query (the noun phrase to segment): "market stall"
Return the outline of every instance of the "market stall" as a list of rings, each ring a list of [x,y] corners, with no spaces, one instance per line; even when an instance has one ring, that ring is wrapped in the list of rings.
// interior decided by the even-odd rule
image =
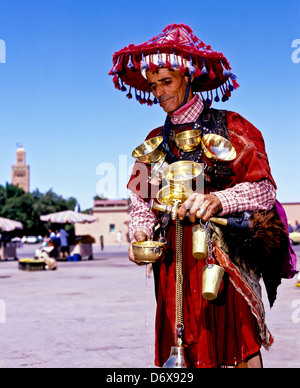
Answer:
[[[12,242],[1,242],[0,245],[0,261],[7,260],[10,258],[17,259],[17,244]],[[19,229],[23,229],[23,225],[20,222],[0,217],[0,231],[7,232],[14,231],[12,230]]]
[[[92,223],[97,221],[97,217],[90,215],[69,210],[65,211],[50,214],[41,216],[40,219],[45,222],[49,222],[57,224],[76,223]],[[75,246],[70,246],[70,260],[77,261],[83,258],[93,259],[93,248],[92,244],[96,241],[90,236],[76,236],[76,242]]]

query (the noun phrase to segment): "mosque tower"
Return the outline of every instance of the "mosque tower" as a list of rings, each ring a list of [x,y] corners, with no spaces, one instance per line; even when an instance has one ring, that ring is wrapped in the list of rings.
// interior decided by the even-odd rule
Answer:
[[[12,166],[12,184],[21,188],[26,192],[28,193],[30,190],[30,169],[29,165],[26,165],[26,152],[24,148],[22,146],[20,143],[16,151],[16,164]]]

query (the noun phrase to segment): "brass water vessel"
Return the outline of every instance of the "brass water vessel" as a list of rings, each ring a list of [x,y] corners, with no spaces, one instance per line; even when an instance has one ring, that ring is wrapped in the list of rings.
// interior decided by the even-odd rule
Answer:
[[[198,260],[203,260],[207,258],[208,254],[208,247],[205,230],[199,225],[195,225],[192,230],[193,248],[193,257],[197,259]]]
[[[132,155],[138,162],[146,164],[149,164],[158,162],[164,155],[164,153],[161,147],[161,145],[163,141],[163,137],[161,136],[157,136],[146,141],[139,146],[133,151]]]
[[[211,160],[218,162],[227,162],[227,163],[231,162],[236,159],[237,154],[235,149],[229,140],[221,136],[214,134],[208,134],[203,137],[201,143],[202,148],[206,157]]]
[[[163,173],[163,178],[169,185],[174,187],[176,186],[180,186],[185,188],[185,190],[193,189],[193,187],[197,188],[197,183],[201,176],[203,177],[203,170],[202,165],[192,161],[180,161],[173,163],[166,168]]]
[[[155,263],[157,261],[162,257],[163,253],[163,248],[165,244],[161,242],[155,241],[145,241],[143,242],[136,242],[132,243],[133,254],[134,254],[135,259],[141,263],[147,264],[151,263]]]
[[[193,193],[193,191],[185,188],[179,185],[174,186],[168,185],[164,187],[157,193],[157,201],[161,204],[166,205],[170,205],[172,206],[176,204],[183,204]]]
[[[191,152],[197,149],[201,142],[201,131],[199,130],[189,130],[176,134],[174,137],[175,142],[178,148],[179,148],[185,152]]]
[[[218,265],[214,264],[207,264],[203,269],[202,295],[204,299],[210,300],[214,300],[217,298],[224,273],[224,269]]]

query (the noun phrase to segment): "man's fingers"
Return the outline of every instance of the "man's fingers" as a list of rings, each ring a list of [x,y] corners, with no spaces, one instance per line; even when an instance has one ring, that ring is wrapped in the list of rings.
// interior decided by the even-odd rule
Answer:
[[[145,265],[144,263],[141,263],[135,259],[135,257],[133,253],[132,243],[137,242],[143,242],[147,240],[147,236],[144,232],[140,231],[136,231],[134,235],[134,239],[130,245],[129,244],[128,253],[129,260],[136,264],[140,266]]]
[[[141,231],[137,231],[136,233],[135,231],[134,237],[134,241],[137,242],[143,242],[147,240],[147,237],[145,233]]]
[[[185,217],[188,211],[189,211],[190,215],[190,218],[195,216],[198,209],[203,199],[203,195],[195,194],[193,194],[183,203],[178,214],[180,219],[183,220]]]

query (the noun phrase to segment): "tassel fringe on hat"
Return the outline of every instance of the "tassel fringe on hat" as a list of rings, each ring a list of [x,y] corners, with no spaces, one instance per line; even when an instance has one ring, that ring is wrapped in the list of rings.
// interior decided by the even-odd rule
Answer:
[[[233,90],[237,89],[239,85],[236,80],[237,76],[231,72],[231,68],[229,63],[223,53],[219,53],[212,50],[211,46],[205,44],[193,34],[192,30],[189,26],[182,24],[173,24],[166,27],[159,36],[153,38],[147,42],[136,46],[132,44],[113,54],[113,67],[108,75],[113,75],[113,82],[116,89],[126,92],[128,91],[126,85],[129,87],[128,98],[132,98],[132,88],[135,89],[135,98],[142,104],[146,104],[150,106],[158,102],[151,93],[151,89],[148,84],[146,77],[146,71],[156,72],[159,68],[166,68],[178,70],[183,74],[189,74],[194,75],[194,80],[192,86],[194,92],[211,92],[209,97],[205,100],[208,105],[212,105],[212,99],[216,102],[228,100]],[[213,91],[215,91],[215,96],[213,99]],[[145,97],[148,92],[148,98]]]

